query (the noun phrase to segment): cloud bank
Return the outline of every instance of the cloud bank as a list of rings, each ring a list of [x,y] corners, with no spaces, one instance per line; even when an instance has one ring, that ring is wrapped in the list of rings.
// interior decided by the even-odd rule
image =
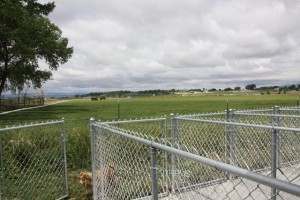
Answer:
[[[124,89],[131,89],[136,90],[158,88],[192,88],[215,87],[231,87],[237,85],[243,85],[254,82],[260,84],[282,84],[294,82],[298,82],[300,75],[300,22],[300,1],[288,0],[255,0],[251,1],[191,0],[184,1],[180,0],[87,0],[57,0],[55,10],[50,18],[62,29],[64,36],[68,37],[74,49],[74,54],[71,60],[54,73],[53,80],[49,81],[45,86],[46,91],[57,92],[78,92],[101,91]]]

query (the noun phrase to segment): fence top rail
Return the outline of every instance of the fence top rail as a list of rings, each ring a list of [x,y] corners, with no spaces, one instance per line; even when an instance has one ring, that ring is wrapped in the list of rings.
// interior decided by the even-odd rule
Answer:
[[[64,119],[60,120],[57,120],[41,122],[37,123],[23,124],[17,126],[13,126],[9,127],[0,128],[0,133],[3,132],[14,130],[26,128],[29,128],[42,126],[58,124],[62,124],[64,123]]]
[[[287,107],[289,108],[280,108],[280,110],[285,111],[300,111],[300,107],[292,107],[294,108],[290,107],[292,108]]]
[[[128,131],[114,127],[101,123],[91,123],[91,125],[100,128],[105,129],[115,134],[125,138],[130,139],[143,144],[147,146],[161,150],[169,153],[175,155],[188,159],[189,159],[207,166],[213,167],[226,172],[245,178],[270,187],[275,187],[280,190],[286,192],[299,196],[300,196],[300,186],[295,184],[273,178],[258,174],[245,169],[228,164],[198,155],[194,154],[190,152],[181,150],[164,144],[162,144],[149,140],[136,136],[132,131]]]
[[[260,113],[245,113],[237,112],[233,114],[237,115],[250,116],[261,116],[276,117],[280,117],[295,118],[300,118],[300,115],[290,115],[280,114],[276,114]]]
[[[266,112],[273,111],[273,108],[265,108],[263,109],[249,109],[241,110],[237,110],[237,112],[245,113],[249,113],[250,111],[250,113],[261,112]]]
[[[227,113],[225,112],[214,112],[210,113],[199,113],[189,114],[181,115],[177,115],[175,116],[184,117],[198,117],[213,116],[224,115]]]
[[[296,132],[300,134],[300,128],[294,128],[284,127],[269,125],[252,124],[246,123],[234,122],[220,121],[216,120],[198,119],[189,118],[181,117],[176,117],[176,119],[178,119],[188,121],[202,122],[207,123],[217,124],[226,125],[230,125],[246,127],[260,128],[278,130],[288,131],[292,131]]]
[[[159,118],[144,118],[136,119],[120,120],[112,121],[102,122],[100,123],[107,124],[116,124],[125,123],[140,122],[147,122],[162,121],[167,119],[165,117],[161,117]]]
[[[259,108],[257,109],[250,109],[238,110],[234,110],[235,112],[235,114],[268,114],[266,113],[256,113],[259,112],[267,112],[275,110],[272,108]],[[176,115],[179,117],[200,117],[211,116],[226,115],[226,109],[224,112],[220,112],[202,113],[196,113],[192,114]],[[281,110],[285,111],[283,110],[289,111],[287,110],[295,111],[300,110],[300,107],[280,107],[280,111]],[[231,108],[230,110],[232,110]]]
[[[264,112],[273,111],[273,108],[263,108],[261,109],[252,109],[238,110],[237,112],[243,113],[256,112]],[[300,110],[300,107],[296,106],[278,106],[279,108],[279,110],[286,111],[296,111]]]

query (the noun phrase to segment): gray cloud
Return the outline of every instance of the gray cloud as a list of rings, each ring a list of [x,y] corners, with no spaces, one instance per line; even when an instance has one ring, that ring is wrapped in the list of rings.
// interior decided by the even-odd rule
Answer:
[[[46,91],[79,91],[84,92],[98,90],[131,89],[211,87],[226,87],[238,84],[244,85],[249,82],[256,82],[262,84],[283,84],[298,81],[300,74],[300,26],[296,19],[300,19],[300,2],[291,0],[218,1],[190,0],[185,1],[179,0],[148,1],[134,0],[91,0],[87,1],[77,0],[56,1],[57,8],[51,16],[52,20],[59,25],[74,47],[74,55],[70,61],[54,73],[53,79],[45,85]]]

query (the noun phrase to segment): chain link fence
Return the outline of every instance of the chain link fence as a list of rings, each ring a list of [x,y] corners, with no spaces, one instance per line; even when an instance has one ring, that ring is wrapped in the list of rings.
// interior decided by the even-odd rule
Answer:
[[[274,108],[270,109],[245,110],[237,110],[229,109],[223,112],[211,113],[200,113],[188,115],[182,115],[182,117],[193,119],[203,119],[219,121],[234,121],[242,123],[247,123],[267,125],[273,125],[277,119],[278,126],[289,127],[295,127],[300,128],[300,107],[281,107],[275,106]]]
[[[300,199],[300,132],[298,120],[299,115],[298,108],[276,108],[264,110],[233,111],[165,117],[157,119],[147,119],[111,122],[91,121],[91,133],[94,199],[177,199],[226,199],[230,200],[241,199]],[[267,119],[261,119],[261,115]]]
[[[95,187],[93,192],[97,197],[97,199],[132,199],[145,197],[151,195],[151,176],[150,169],[146,166],[151,166],[149,150],[148,146],[129,140],[127,140],[117,135],[110,134],[109,130],[100,129],[92,123],[91,125],[91,131],[92,153],[94,181],[95,184],[103,187]],[[146,137],[151,140],[162,140],[168,136],[168,130],[166,118],[158,118],[156,119],[143,119],[126,121],[106,122],[105,124],[115,130],[122,130],[133,133],[138,137]],[[160,152],[158,163],[161,169],[165,169],[167,163],[167,156],[165,152]],[[162,187],[165,185],[167,176],[166,171],[160,169],[160,183]]]
[[[39,106],[44,105],[45,102],[44,97],[22,97],[18,98],[7,98],[9,99],[0,98],[0,111],[6,111],[23,108],[30,107]]]
[[[14,126],[0,129],[0,199],[6,200],[11,199],[22,199],[26,200],[37,199],[41,200],[52,199],[62,199],[68,196],[67,178],[66,149],[64,126],[64,120],[59,121],[53,121]]]

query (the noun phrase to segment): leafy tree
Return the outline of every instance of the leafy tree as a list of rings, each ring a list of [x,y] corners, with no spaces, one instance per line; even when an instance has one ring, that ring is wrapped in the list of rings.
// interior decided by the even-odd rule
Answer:
[[[257,90],[274,90],[279,88],[279,86],[263,86],[261,87],[255,89]]]
[[[216,88],[212,88],[207,91],[212,92],[217,91],[217,89]]]
[[[48,19],[48,15],[55,9],[55,3],[47,3],[43,4],[35,0],[1,0],[0,3],[0,96],[4,90],[22,90],[25,85],[40,88],[44,82],[51,78],[52,70],[56,70],[61,64],[66,63],[73,53],[73,49],[68,46],[68,39],[63,37],[60,29]],[[49,67],[49,69],[41,69],[39,65],[41,61],[45,62]]]
[[[229,88],[225,88],[224,91],[232,91],[232,88],[228,87]]]
[[[256,89],[256,85],[254,84],[248,84],[250,85],[246,85],[245,89],[250,90],[255,90]]]
[[[279,93],[280,95],[283,91],[283,94],[286,94],[288,89],[288,87],[286,86],[282,86],[284,87],[280,87],[279,89]]]
[[[297,88],[298,87],[294,84],[290,85],[288,87],[289,90],[296,90]]]
[[[236,91],[240,91],[241,89],[242,88],[238,86],[233,89]]]

